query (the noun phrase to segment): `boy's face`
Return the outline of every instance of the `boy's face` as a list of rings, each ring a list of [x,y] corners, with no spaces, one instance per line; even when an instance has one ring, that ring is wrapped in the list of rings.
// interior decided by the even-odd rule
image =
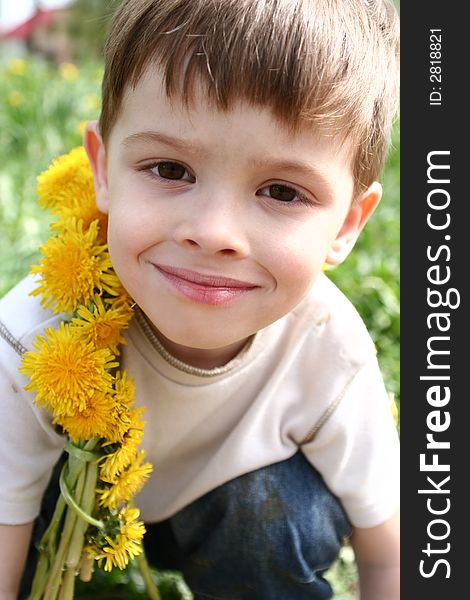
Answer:
[[[380,198],[380,186],[375,183],[351,209],[353,186],[350,158],[330,139],[316,137],[309,128],[294,136],[276,120],[270,111],[241,103],[227,113],[206,105],[202,89],[188,109],[177,99],[168,100],[158,71],[149,69],[134,90],[129,88],[105,150],[93,122],[88,128],[84,141],[94,170],[98,209],[109,214],[108,242],[114,268],[127,290],[171,347],[172,352],[186,357],[190,347],[195,355],[209,349],[226,357],[225,351],[238,348],[251,335],[291,311],[308,292],[325,262],[340,263],[351,249],[361,229]]]

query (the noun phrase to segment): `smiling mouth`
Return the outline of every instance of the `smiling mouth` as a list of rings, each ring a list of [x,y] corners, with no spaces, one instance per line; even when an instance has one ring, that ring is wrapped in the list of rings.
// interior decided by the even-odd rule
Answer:
[[[187,298],[198,303],[213,305],[220,305],[225,304],[260,287],[251,282],[226,277],[219,275],[209,275],[203,274],[187,269],[153,264],[156,269],[171,285],[175,290]]]

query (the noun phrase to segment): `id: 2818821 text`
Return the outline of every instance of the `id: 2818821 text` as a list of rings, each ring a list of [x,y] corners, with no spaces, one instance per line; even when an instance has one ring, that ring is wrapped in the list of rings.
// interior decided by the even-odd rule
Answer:
[[[443,74],[442,67],[442,33],[441,29],[429,29],[429,81],[431,85],[431,89],[429,95],[429,106],[442,106],[442,78]]]

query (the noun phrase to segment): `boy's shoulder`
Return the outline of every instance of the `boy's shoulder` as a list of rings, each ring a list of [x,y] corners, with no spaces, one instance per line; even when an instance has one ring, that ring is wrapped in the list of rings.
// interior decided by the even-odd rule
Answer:
[[[300,321],[309,333],[309,345],[316,354],[320,346],[325,360],[329,357],[333,361],[340,359],[357,365],[363,363],[375,353],[375,346],[361,317],[352,303],[344,294],[323,272],[317,280],[307,296],[292,312],[292,316]]]
[[[37,333],[41,333],[46,328],[51,326],[55,328],[63,318],[63,315],[56,314],[51,310],[45,309],[41,306],[39,297],[30,295],[37,286],[37,282],[33,275],[28,275],[0,299],[0,325],[3,331],[3,338],[7,335],[17,342],[29,349]]]

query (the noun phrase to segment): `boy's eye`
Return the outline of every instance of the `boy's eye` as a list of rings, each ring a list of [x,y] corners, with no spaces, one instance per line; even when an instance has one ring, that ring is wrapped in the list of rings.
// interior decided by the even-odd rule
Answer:
[[[285,202],[290,202],[294,200],[297,196],[296,190],[287,186],[278,184],[274,184],[268,187],[271,197],[277,200]]]
[[[163,161],[156,164],[151,167],[151,171],[160,177],[164,179],[173,180],[182,180],[194,182],[195,180],[194,176],[190,174],[186,168],[182,164],[174,162],[168,161]]]
[[[299,201],[308,204],[312,203],[307,197],[294,188],[290,186],[281,184],[272,184],[259,190],[258,193],[260,195],[265,195],[270,197],[280,202],[290,203],[295,201]]]

